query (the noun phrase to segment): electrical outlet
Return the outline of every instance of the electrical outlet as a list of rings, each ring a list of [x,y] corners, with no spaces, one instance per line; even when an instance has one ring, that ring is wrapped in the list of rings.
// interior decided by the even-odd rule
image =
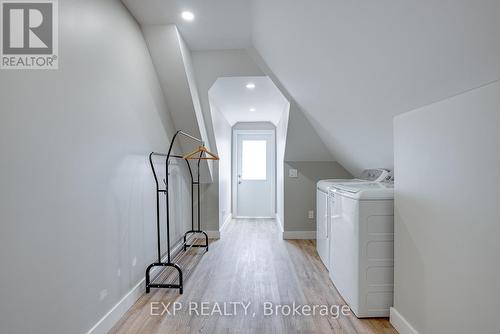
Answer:
[[[289,177],[292,178],[297,178],[298,176],[298,170],[296,169],[289,169]]]
[[[309,211],[308,212],[308,218],[310,219],[314,219],[314,212],[315,211],[311,210]]]

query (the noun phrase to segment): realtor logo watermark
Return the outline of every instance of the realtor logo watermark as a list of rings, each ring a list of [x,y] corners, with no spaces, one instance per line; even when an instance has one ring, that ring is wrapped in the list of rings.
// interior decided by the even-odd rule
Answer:
[[[58,69],[58,5],[57,0],[34,0],[30,1],[22,0],[0,0],[1,40],[0,69]]]

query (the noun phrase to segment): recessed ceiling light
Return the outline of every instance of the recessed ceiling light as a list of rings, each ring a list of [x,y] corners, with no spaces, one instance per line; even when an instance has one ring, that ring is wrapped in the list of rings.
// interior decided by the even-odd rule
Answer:
[[[256,87],[254,83],[248,83],[246,86],[246,88],[250,89],[254,89]]]
[[[250,108],[249,110],[250,112],[254,112],[257,110],[254,108]]]
[[[193,21],[195,17],[193,13],[189,11],[183,11],[181,14],[182,18],[187,21]]]

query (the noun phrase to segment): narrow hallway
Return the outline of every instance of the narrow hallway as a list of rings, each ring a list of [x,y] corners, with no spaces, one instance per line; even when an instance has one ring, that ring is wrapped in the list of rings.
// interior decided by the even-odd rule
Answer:
[[[185,281],[185,293],[180,295],[174,290],[161,290],[153,289],[151,293],[143,295],[111,331],[111,333],[294,333],[396,333],[386,319],[359,320],[351,314],[344,316],[340,310],[345,303],[333,287],[326,270],[316,253],[314,241],[307,240],[281,241],[279,227],[274,220],[258,219],[236,219],[231,221],[223,232],[220,240],[213,240],[209,252],[205,254]],[[287,308],[281,305],[311,305],[318,305],[314,315],[288,315]],[[326,305],[330,308],[328,316],[321,312],[321,305]],[[274,315],[266,315],[272,308]],[[173,316],[175,306],[179,308]],[[168,313],[163,305],[168,306]],[[338,313],[335,306],[339,307]]]

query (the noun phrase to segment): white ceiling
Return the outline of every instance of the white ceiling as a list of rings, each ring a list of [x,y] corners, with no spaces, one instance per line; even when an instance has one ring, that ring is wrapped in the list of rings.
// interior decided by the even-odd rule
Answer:
[[[127,0],[122,0],[140,24],[146,25],[151,24],[176,24],[180,33],[191,50],[207,50],[248,48],[251,44],[251,1],[246,0]],[[187,10],[195,13],[195,19],[191,22],[184,21],[180,16],[181,12]]]
[[[286,107],[288,102],[271,80],[267,77],[224,77],[218,79],[209,91],[209,97],[230,124],[233,125],[238,122],[271,122],[276,125],[280,120]],[[251,90],[245,87],[250,82],[255,84],[255,88]],[[250,111],[250,108],[255,108],[255,111]]]
[[[327,146],[341,164],[355,174],[365,167],[393,167],[393,116],[403,113],[500,78],[500,1],[482,0],[413,0],[351,1],[329,0],[302,1],[278,0],[255,0],[253,10],[253,44],[274,74],[300,106]]]

